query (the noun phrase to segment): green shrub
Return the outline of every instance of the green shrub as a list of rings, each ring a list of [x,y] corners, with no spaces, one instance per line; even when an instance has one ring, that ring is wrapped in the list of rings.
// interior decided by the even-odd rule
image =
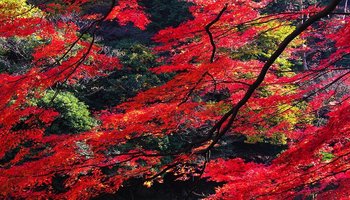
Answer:
[[[53,108],[60,113],[60,116],[54,120],[50,127],[46,130],[48,134],[49,133],[54,133],[58,134],[65,133],[75,133],[87,131],[97,125],[97,120],[91,117],[91,115],[88,109],[88,106],[78,100],[72,93],[66,92],[59,92],[55,96],[56,92],[52,90],[48,90],[43,97],[36,103],[40,106],[49,108]]]

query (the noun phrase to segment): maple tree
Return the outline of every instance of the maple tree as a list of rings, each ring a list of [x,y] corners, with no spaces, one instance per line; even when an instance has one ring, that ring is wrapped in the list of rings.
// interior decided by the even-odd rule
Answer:
[[[188,0],[191,18],[175,27],[168,27],[158,32],[152,39],[156,44],[153,49],[160,66],[150,66],[146,73],[171,75],[171,79],[164,84],[139,91],[135,96],[109,109],[92,112],[97,121],[91,117],[87,107],[63,89],[67,86],[73,86],[84,80],[107,76],[133,65],[107,53],[102,43],[98,41],[97,32],[106,21],[116,21],[121,26],[131,24],[144,31],[151,22],[141,3],[136,0],[110,0],[106,12],[90,14],[83,9],[98,3],[94,0],[61,0],[30,5],[24,1],[2,0],[0,4],[1,15],[0,36],[4,42],[14,39],[28,43],[33,41],[32,54],[24,66],[11,66],[19,63],[9,63],[0,73],[0,136],[1,179],[0,194],[2,198],[31,198],[88,199],[103,193],[114,193],[127,184],[132,178],[140,178],[149,188],[155,180],[161,182],[165,173],[175,173],[182,181],[191,176],[224,183],[209,199],[286,199],[315,197],[320,199],[335,198],[345,198],[349,196],[349,160],[350,108],[348,90],[350,72],[346,59],[350,52],[349,40],[350,20],[347,13],[339,11],[342,0],[332,0],[323,4],[311,4],[298,11],[284,10],[270,12],[266,9],[277,1],[269,0],[252,1],[238,0]],[[240,158],[210,156],[216,148],[223,146],[227,138],[243,135],[250,143],[262,141],[280,144],[288,144],[288,148],[269,163],[248,162]],[[69,128],[57,124],[57,120],[69,120]],[[322,109],[329,109],[325,116],[318,116]],[[316,124],[321,118],[327,119],[325,124]],[[302,72],[294,68],[302,63]],[[56,183],[60,180],[60,189]]]

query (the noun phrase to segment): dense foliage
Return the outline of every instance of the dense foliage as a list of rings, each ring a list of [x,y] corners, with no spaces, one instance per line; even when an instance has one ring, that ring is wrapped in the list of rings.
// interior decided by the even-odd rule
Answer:
[[[350,104],[349,97],[350,71],[348,59],[350,52],[350,15],[347,11],[348,0],[313,1],[259,0],[255,1],[237,0],[138,1],[134,0],[84,0],[26,1],[0,0],[0,147],[0,199],[90,199],[105,194],[114,194],[126,187],[133,187],[135,183],[150,187],[156,182],[162,183],[166,174],[171,174],[179,181],[192,180],[193,187],[187,189],[188,197],[194,194],[199,181],[206,180],[220,183],[213,194],[202,196],[207,199],[344,199],[350,196],[349,138],[350,134]],[[242,143],[254,146],[279,147],[283,150],[267,158],[249,156],[250,152],[243,149]],[[240,153],[233,152],[234,144],[242,148]]]

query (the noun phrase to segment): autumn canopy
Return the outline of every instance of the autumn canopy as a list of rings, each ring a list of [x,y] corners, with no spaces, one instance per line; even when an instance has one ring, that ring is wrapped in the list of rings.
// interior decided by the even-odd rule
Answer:
[[[169,173],[174,178],[173,183],[183,181],[190,185],[183,198],[200,199],[348,199],[350,194],[350,13],[347,0],[306,0],[296,1],[274,0],[150,0],[49,0],[0,0],[0,199],[93,199],[108,194],[118,199],[119,191],[135,187],[151,188],[156,184],[162,184]],[[212,193],[199,195],[198,182],[216,183]],[[268,148],[279,149],[267,156],[261,154]],[[258,150],[252,154],[251,148]]]

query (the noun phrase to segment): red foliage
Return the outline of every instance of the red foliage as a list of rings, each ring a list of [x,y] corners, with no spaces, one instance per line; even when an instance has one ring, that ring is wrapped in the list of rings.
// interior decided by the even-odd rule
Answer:
[[[33,97],[40,98],[42,91],[61,83],[72,84],[81,79],[102,76],[107,72],[121,67],[117,58],[103,54],[102,47],[94,43],[95,36],[83,39],[85,32],[74,23],[61,20],[50,20],[50,14],[69,16],[72,12],[79,13],[85,4],[96,2],[92,0],[69,1],[61,0],[60,3],[43,5],[40,9],[48,15],[42,18],[23,18],[19,16],[0,24],[0,37],[38,37],[44,42],[35,48],[31,69],[19,74],[0,73],[0,137],[0,159],[11,151],[19,149],[14,158],[0,167],[0,186],[0,198],[30,198],[87,199],[102,193],[114,193],[129,179],[137,177],[152,181],[168,171],[182,173],[179,167],[190,163],[200,164],[202,160],[224,135],[234,135],[239,134],[251,136],[262,134],[269,136],[283,132],[289,139],[288,148],[269,164],[259,164],[238,159],[215,159],[208,163],[203,176],[211,180],[226,183],[208,199],[289,199],[299,196],[305,198],[312,195],[322,198],[336,197],[343,198],[349,196],[349,161],[350,107],[348,94],[339,95],[337,89],[341,87],[348,87],[350,70],[347,66],[339,66],[338,61],[350,53],[349,38],[350,18],[340,19],[336,16],[305,31],[303,37],[327,39],[335,43],[335,49],[329,57],[314,65],[310,70],[288,76],[279,76],[280,64],[269,66],[270,70],[246,100],[247,93],[256,83],[265,67],[265,59],[239,59],[232,56],[232,52],[241,51],[245,46],[253,45],[263,33],[269,31],[269,27],[261,25],[273,20],[283,21],[298,20],[300,13],[278,13],[264,16],[260,13],[272,0],[256,1],[192,0],[193,5],[190,10],[195,18],[180,25],[160,31],[153,39],[161,44],[155,48],[155,52],[167,52],[172,55],[161,59],[166,64],[150,70],[156,73],[177,72],[172,80],[163,85],[139,93],[133,98],[110,110],[97,113],[101,122],[100,126],[91,131],[73,135],[44,135],[44,129],[59,115],[55,111],[30,105],[29,99]],[[198,129],[207,128],[191,139],[187,146],[173,152],[163,152],[140,147],[124,152],[106,153],[114,146],[123,144],[142,136],[152,136],[160,138],[181,133],[188,129]],[[116,20],[122,25],[132,22],[137,28],[144,29],[149,22],[137,0],[121,1],[112,4],[109,12],[102,15],[79,16],[83,19],[93,20],[87,29],[96,30],[106,20]],[[307,102],[302,111],[308,116],[325,107],[330,109],[328,125],[320,127],[301,122],[295,123],[287,119],[272,122],[273,116],[293,115],[292,106]],[[56,193],[53,182],[57,176],[65,177],[63,184],[66,191]],[[226,98],[213,101],[204,99],[209,95],[224,91],[228,94]],[[285,51],[296,57],[299,49],[289,46]],[[322,9],[313,6],[302,12],[312,14]],[[322,152],[330,153],[335,157],[330,160],[323,160]],[[88,146],[88,153],[82,153],[79,143]],[[269,88],[270,95],[261,95],[263,88]],[[161,159],[170,157],[171,161],[164,164]],[[19,124],[26,124],[20,131],[15,128]],[[293,85],[297,89],[285,90]]]
[[[132,22],[134,25],[142,30],[144,30],[149,21],[146,15],[143,11],[141,6],[137,4],[137,0],[118,0],[118,5],[114,7],[112,11],[107,17],[108,20],[117,19],[118,21],[121,25],[125,25],[129,22]]]
[[[336,191],[332,190],[333,194],[339,197],[347,197],[349,194],[342,189],[349,183],[349,144],[347,138],[350,132],[350,127],[347,121],[349,121],[349,112],[350,110],[349,101],[330,113],[331,118],[327,126],[321,128],[315,131],[313,127],[304,131],[308,135],[301,142],[287,150],[269,166],[257,165],[250,163],[245,163],[239,159],[224,161],[226,160],[218,160],[209,164],[205,176],[210,177],[211,180],[226,182],[225,186],[217,190],[217,194],[208,199],[230,199],[234,198],[247,199],[254,199],[258,198],[265,199],[288,199],[300,195],[305,198],[306,196],[321,193],[320,199],[328,193],[323,194],[322,191],[326,191],[332,184],[341,185]],[[322,160],[321,151],[332,152],[335,156],[334,160],[328,161]]]

